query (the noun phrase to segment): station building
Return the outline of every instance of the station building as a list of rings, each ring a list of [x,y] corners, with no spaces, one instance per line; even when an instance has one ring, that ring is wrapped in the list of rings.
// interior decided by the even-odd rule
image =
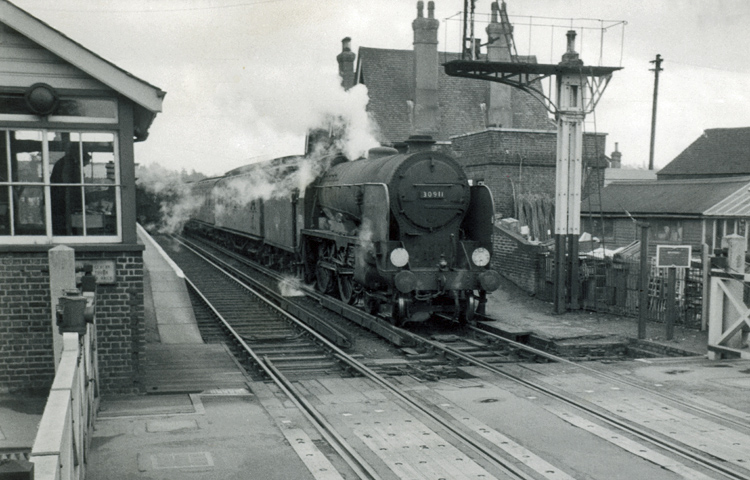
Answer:
[[[43,391],[50,387],[55,371],[56,320],[54,299],[61,292],[51,292],[49,250],[63,244],[74,250],[77,271],[90,264],[97,278],[96,320],[97,324],[100,391],[122,393],[139,391],[137,377],[145,341],[144,314],[143,245],[138,242],[136,231],[134,142],[145,141],[155,116],[160,112],[165,92],[123,70],[6,0],[0,0],[0,217],[0,391]]]

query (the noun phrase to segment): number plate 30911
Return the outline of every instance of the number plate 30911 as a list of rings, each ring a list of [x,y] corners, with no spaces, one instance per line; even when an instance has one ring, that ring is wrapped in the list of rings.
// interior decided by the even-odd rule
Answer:
[[[433,188],[429,189],[425,188],[421,188],[418,192],[418,198],[427,200],[434,199],[440,200],[445,198],[445,190],[438,188]]]

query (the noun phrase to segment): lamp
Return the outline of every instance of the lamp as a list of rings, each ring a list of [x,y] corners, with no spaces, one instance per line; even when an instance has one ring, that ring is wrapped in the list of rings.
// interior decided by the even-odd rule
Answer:
[[[33,113],[44,116],[52,114],[57,108],[59,104],[59,98],[55,90],[50,86],[44,83],[36,83],[28,88],[25,93],[24,96],[26,103],[29,108]]]

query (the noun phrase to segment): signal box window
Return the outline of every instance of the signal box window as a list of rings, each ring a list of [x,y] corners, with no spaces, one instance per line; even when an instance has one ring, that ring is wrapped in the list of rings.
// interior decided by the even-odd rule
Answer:
[[[112,133],[90,133],[55,131],[22,131],[0,130],[0,243],[46,243],[119,241],[120,186],[117,180],[115,137]]]

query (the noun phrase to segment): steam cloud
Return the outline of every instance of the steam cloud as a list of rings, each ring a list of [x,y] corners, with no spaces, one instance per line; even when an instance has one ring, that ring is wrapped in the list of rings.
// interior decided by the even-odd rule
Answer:
[[[299,278],[292,276],[285,276],[279,281],[278,286],[281,295],[285,297],[289,297],[304,296],[305,294],[301,289],[301,281]]]
[[[136,172],[136,185],[144,191],[160,202],[160,221],[143,225],[147,230],[156,231],[163,234],[173,234],[179,232],[192,215],[200,206],[202,199],[193,196],[191,192],[191,185],[185,182],[183,174],[175,171],[169,170],[157,164],[146,166],[138,166]]]
[[[304,70],[303,78],[295,74],[275,75],[273,68],[264,75],[258,75],[246,70],[237,82],[217,85],[217,92],[222,110],[243,112],[242,122],[249,132],[269,132],[299,135],[316,128],[339,129],[345,125],[345,133],[336,146],[350,159],[361,157],[371,148],[379,145],[377,126],[366,109],[369,100],[367,88],[361,84],[345,91],[340,84],[341,80],[336,68],[314,71]],[[263,143],[265,139],[257,138],[258,143]]]
[[[219,107],[245,112],[243,120],[250,131],[271,131],[292,134],[314,130],[326,131],[331,134],[326,143],[313,146],[313,151],[297,160],[297,168],[290,172],[271,168],[252,168],[217,184],[214,195],[217,216],[229,204],[242,207],[255,200],[288,197],[296,190],[302,191],[329,166],[332,153],[339,152],[351,159],[360,158],[371,148],[379,145],[377,127],[365,107],[369,100],[366,87],[360,84],[346,91],[341,87],[337,71],[322,73],[315,81],[298,82],[296,78],[289,80],[275,76],[251,76],[241,91],[252,91],[254,95],[238,97],[231,83],[218,86]],[[161,209],[162,218],[158,225],[148,225],[162,233],[177,233],[201,205],[202,199],[191,196],[192,185],[184,182],[184,176],[156,165],[138,168],[138,186],[162,199]],[[284,86],[284,82],[293,80],[295,84]]]

